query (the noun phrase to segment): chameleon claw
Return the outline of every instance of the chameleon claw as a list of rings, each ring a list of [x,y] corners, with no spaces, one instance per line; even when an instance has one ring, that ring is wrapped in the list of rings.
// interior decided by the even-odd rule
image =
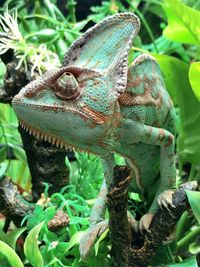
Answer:
[[[127,211],[127,215],[129,223],[131,228],[135,233],[138,232],[139,228],[139,221],[137,221],[129,211]]]
[[[167,209],[169,211],[168,205],[167,201],[163,200],[161,202],[161,207]]]
[[[154,214],[152,213],[148,213],[144,215],[143,215],[141,219],[140,218],[139,226],[140,232],[148,231],[150,225],[152,221]]]
[[[158,197],[157,202],[158,200],[158,204],[161,209],[164,209],[162,208],[169,210],[169,206],[170,207],[176,208],[175,207],[173,204],[172,200],[172,196],[175,190],[169,189],[171,190],[166,190],[161,193]]]
[[[172,231],[171,232],[168,237],[166,237],[164,241],[162,241],[163,246],[164,245],[167,245],[173,242],[176,237],[176,227],[173,227]]]
[[[79,251],[80,249],[80,255],[82,260],[85,261],[89,255],[90,252],[96,240],[96,238],[100,236],[108,227],[108,220],[105,220],[100,222],[95,225],[90,226],[89,230],[86,233],[81,239],[80,242]]]
[[[101,236],[108,228],[108,219],[104,221],[103,220],[102,225],[99,231],[98,236]]]

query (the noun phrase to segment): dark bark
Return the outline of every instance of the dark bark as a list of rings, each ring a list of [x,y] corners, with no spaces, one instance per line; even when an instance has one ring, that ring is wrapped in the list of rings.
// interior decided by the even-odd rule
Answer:
[[[38,140],[36,137],[30,135],[19,126],[19,131],[21,135],[23,144],[25,150],[30,171],[32,178],[32,185],[33,199],[36,201],[39,197],[41,193],[44,189],[43,182],[49,183],[50,185],[49,194],[59,191],[64,185],[68,184],[69,175],[69,171],[65,164],[65,157],[67,153],[66,150],[57,147],[47,142]],[[4,80],[4,85],[0,93],[0,103],[6,103],[11,104],[12,99],[20,90],[23,87],[35,77],[31,77],[30,72],[31,64],[27,65],[29,70],[25,71],[24,67],[20,67],[16,71],[17,61],[12,61],[10,62],[7,60],[13,57],[6,57],[4,56],[3,60],[6,65],[7,71]]]
[[[112,246],[112,253],[114,257],[114,261],[113,266],[119,267],[122,266],[128,266],[129,258],[129,249],[131,242],[131,229],[130,231],[127,215],[127,204],[128,190],[131,179],[130,172],[126,167],[115,167],[113,177],[113,183],[112,183],[107,196],[107,204],[109,212],[109,223],[110,235]]]
[[[25,71],[24,67],[20,67],[20,68],[16,70],[17,65],[17,61],[11,61],[6,64],[6,73],[4,79],[4,84],[0,91],[0,103],[6,103],[11,104],[12,99],[20,90],[23,87],[29,82],[31,81],[30,71]]]
[[[57,192],[64,186],[68,184],[69,172],[66,166],[65,162],[65,158],[67,153],[65,149],[58,148],[48,142],[42,141],[33,136],[28,134],[20,125],[18,129],[21,135],[24,149],[25,149],[28,163],[32,178],[32,189],[34,200],[37,200],[40,195],[44,190],[43,181],[50,185],[48,193],[51,195],[55,192]]]
[[[21,222],[26,215],[31,213],[33,212],[35,207],[35,203],[31,203],[24,199],[20,193],[16,185],[11,182],[9,178],[5,177],[1,179],[0,180],[0,213],[4,215],[6,219],[4,227],[4,231],[7,232],[8,229],[11,221],[13,221],[16,226],[19,227],[21,226]],[[70,219],[68,215],[61,209],[56,212],[56,213],[53,218],[48,223],[48,228],[50,231],[57,232],[68,226],[70,222]]]
[[[9,179],[4,177],[5,178],[1,178],[0,183],[0,212],[6,217],[8,221],[12,220],[15,224],[16,226],[20,227],[21,222],[24,216],[32,212],[36,204],[32,204],[26,201],[19,192],[16,185],[13,184]]]
[[[131,234],[128,223],[127,214],[127,193],[130,182],[131,181],[130,174],[126,167],[117,166],[114,170],[113,183],[109,189],[108,198],[108,204],[110,220],[110,229],[112,245],[113,261],[114,259],[113,266],[134,267],[147,267],[160,244],[162,244],[173,230],[173,228],[189,205],[187,199],[185,191],[186,189],[193,190],[197,190],[197,182],[189,182],[182,185],[173,193],[173,203],[174,207],[169,207],[169,209],[159,209],[153,219],[148,231],[143,234],[139,233],[135,234]]]

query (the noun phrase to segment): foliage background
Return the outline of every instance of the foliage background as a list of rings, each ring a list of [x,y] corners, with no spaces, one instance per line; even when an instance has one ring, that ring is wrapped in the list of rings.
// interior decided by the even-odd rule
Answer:
[[[77,20],[78,9],[82,13],[81,5],[86,1],[60,1],[40,0],[19,1],[7,0],[1,9],[1,31],[9,34],[11,38],[8,40],[0,39],[0,53],[4,53],[9,48],[13,49],[20,65],[28,66],[28,61],[35,62],[31,70],[37,69],[42,73],[53,64],[59,66],[68,47],[76,38],[90,26],[109,15],[126,11],[134,12],[141,18],[141,30],[133,45],[129,57],[129,64],[141,52],[150,53],[158,60],[164,77],[167,89],[173,100],[176,111],[177,137],[177,184],[187,181],[199,180],[200,172],[200,90],[199,86],[200,64],[200,1],[192,0],[165,0],[161,1],[153,0],[139,1],[123,0],[99,1],[99,5],[92,6],[88,15]],[[110,245],[107,231],[97,242],[92,255],[85,264],[79,260],[78,243],[84,231],[88,226],[88,219],[92,204],[101,184],[102,178],[102,169],[99,159],[91,155],[76,153],[76,162],[69,162],[66,157],[66,163],[71,170],[70,184],[57,193],[51,196],[51,200],[46,207],[37,206],[33,215],[27,216],[23,223],[29,232],[24,245],[24,251],[15,243],[25,228],[17,228],[12,231],[11,237],[0,232],[1,245],[0,262],[4,266],[110,266]],[[178,223],[176,230],[176,239],[171,245],[161,246],[151,266],[196,266],[200,249],[200,228],[199,193],[187,193],[194,213],[186,211]],[[17,121],[11,107],[0,104],[0,176],[6,175],[27,191],[31,189],[30,175],[27,165],[26,158],[17,129]],[[51,219],[58,208],[62,208],[70,215],[71,223],[66,232],[55,234],[48,231],[46,222]],[[135,212],[144,213],[145,209],[142,205],[138,196],[132,193],[130,197],[130,208]],[[0,84],[3,85],[3,79],[6,69],[4,64],[0,61]],[[117,155],[116,159],[120,164],[124,161]],[[38,247],[38,240],[44,240]],[[39,239],[34,238],[40,232]],[[47,189],[44,196],[48,196]],[[61,7],[62,13],[58,7]],[[17,251],[18,255],[13,251]]]

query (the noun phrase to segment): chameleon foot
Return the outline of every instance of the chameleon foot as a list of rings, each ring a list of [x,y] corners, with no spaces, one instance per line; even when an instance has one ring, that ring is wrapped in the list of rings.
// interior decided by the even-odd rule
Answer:
[[[139,222],[134,218],[132,214],[128,211],[127,214],[129,224],[131,228],[135,233],[138,232],[139,226]]]
[[[163,245],[167,245],[171,243],[175,240],[176,236],[176,227],[173,227],[172,231],[169,235],[169,237],[168,235],[162,243]]]
[[[89,227],[89,229],[85,235],[81,238],[80,243],[79,249],[80,251],[80,255],[82,260],[86,260],[89,254],[91,249],[93,246],[95,242],[97,237],[101,236],[101,235],[108,227],[108,220],[105,220]]]
[[[139,227],[140,231],[143,232],[144,230],[148,231],[150,225],[154,215],[153,213],[148,213],[144,215],[143,215],[141,219],[140,218]]]
[[[172,202],[172,196],[175,190],[169,189],[171,190],[166,190],[161,193],[158,197],[157,199],[159,207],[162,209],[163,208],[169,209],[169,207],[174,207],[173,203]]]

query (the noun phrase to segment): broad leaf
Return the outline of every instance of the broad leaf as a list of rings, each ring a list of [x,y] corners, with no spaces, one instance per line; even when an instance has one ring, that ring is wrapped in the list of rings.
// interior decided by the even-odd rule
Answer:
[[[24,161],[25,163],[27,162],[26,159],[26,155],[24,149],[17,145],[12,145],[14,144],[9,143],[9,146],[13,148],[13,151],[17,159]]]
[[[200,85],[199,81],[200,73],[200,62],[195,62],[191,64],[189,72],[189,77],[190,83],[194,93],[199,101],[200,101]]]
[[[190,205],[195,216],[199,224],[200,224],[200,210],[199,206],[200,200],[200,192],[190,191],[192,190],[186,190],[186,192]]]
[[[0,259],[2,260],[6,260],[8,264],[9,262],[9,267],[24,267],[23,263],[22,262],[19,257],[12,248],[2,241],[0,241]]]
[[[0,149],[0,162],[4,161],[5,159],[6,161],[8,149],[6,145],[1,148]]]
[[[5,234],[3,230],[0,230],[0,239],[3,241],[13,249],[15,250],[15,248],[17,240],[21,234],[25,231],[26,228],[24,227],[22,228],[17,228],[15,229],[11,232],[7,234]]]
[[[26,239],[25,238],[24,248],[24,252],[26,256],[29,261],[33,266],[34,267],[43,267],[44,265],[42,256],[38,246],[38,236],[41,229],[44,223],[45,222],[42,222],[34,227],[29,233]]]
[[[183,43],[196,44],[200,45],[200,12],[187,6],[180,1],[178,0],[165,0],[165,2],[169,5],[163,5],[163,8],[166,13],[168,21],[168,26],[164,29],[163,34],[166,37],[174,41]]]
[[[78,243],[79,243],[81,238],[85,233],[85,231],[79,231],[75,233],[71,238],[65,251],[65,253],[68,251],[74,246]]]
[[[6,171],[7,171],[8,165],[10,163],[6,162],[2,162],[1,164],[0,162],[0,179],[4,176]]]
[[[191,88],[189,81],[188,73],[189,69],[189,65],[173,57],[165,55],[154,55],[157,60],[161,68],[167,88],[173,100],[174,104],[179,106],[180,110],[180,117],[181,119],[179,135],[178,144],[179,153],[182,161],[186,162],[195,163],[199,163],[200,161],[200,103],[195,96]]]

